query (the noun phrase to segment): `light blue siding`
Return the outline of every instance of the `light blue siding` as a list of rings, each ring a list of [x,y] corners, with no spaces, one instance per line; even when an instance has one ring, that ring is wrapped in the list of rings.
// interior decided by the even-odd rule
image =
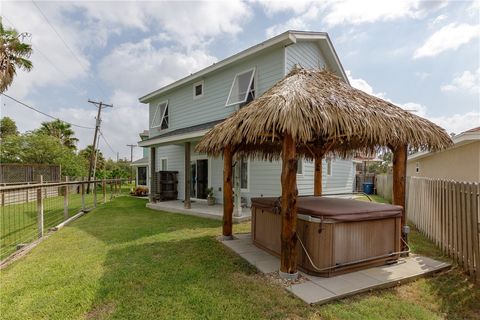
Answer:
[[[169,100],[169,129],[161,131],[157,128],[150,128],[150,138],[168,130],[173,130],[187,127],[225,118],[235,110],[235,106],[225,107],[231,85],[236,74],[251,68],[255,66],[255,83],[256,95],[259,96],[278,81],[284,76],[284,59],[283,48],[277,48],[255,56],[250,57],[229,67],[211,74],[202,79],[197,79],[191,83],[175,89],[157,98],[150,103],[150,123],[155,111],[156,106],[161,102]],[[200,80],[204,80],[204,93],[203,97],[193,99],[193,83],[198,82]]]
[[[308,69],[317,68],[322,68],[326,66],[324,56],[321,51],[319,46],[314,42],[308,42],[300,41],[296,43],[285,48],[286,49],[285,56],[285,73],[288,73],[295,64],[298,64],[303,67]]]
[[[256,67],[255,82],[256,96],[259,96],[283,77],[296,63],[306,68],[321,68],[325,66],[325,59],[318,45],[314,42],[300,41],[285,48],[277,48],[248,58],[229,67],[208,75],[202,79],[196,79],[190,83],[166,93],[150,103],[150,120],[153,116],[156,104],[169,99],[169,130],[174,130],[225,118],[235,110],[233,106],[225,107],[231,84],[236,74],[252,67]],[[249,189],[242,191],[242,197],[246,197],[250,205],[250,197],[258,197],[281,196],[281,161],[270,162],[250,159],[249,164]],[[354,168],[352,161],[336,159],[332,161],[332,175],[326,176],[326,162],[323,163],[323,187],[324,193],[330,193],[351,192],[353,188]],[[160,159],[164,157],[168,158],[168,170],[174,170],[179,172],[178,199],[184,199],[184,145],[174,144],[157,148],[157,169],[160,164]],[[223,158],[209,158],[209,186],[213,188],[215,196],[219,203],[223,203]],[[300,195],[306,195],[313,194],[314,166],[312,161],[303,161],[303,174],[297,176],[297,186]],[[204,97],[193,99],[193,83],[204,80]],[[191,143],[191,160],[206,157],[196,153],[194,149],[196,142]],[[150,129],[150,138],[162,133],[157,129]]]

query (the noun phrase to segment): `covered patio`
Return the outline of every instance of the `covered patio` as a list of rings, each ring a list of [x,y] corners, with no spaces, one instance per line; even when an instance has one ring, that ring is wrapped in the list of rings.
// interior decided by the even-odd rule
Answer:
[[[281,230],[279,235],[281,243],[280,262],[280,276],[289,279],[296,279],[298,275],[297,255],[299,250],[297,231],[297,190],[296,181],[297,159],[302,156],[315,162],[314,196],[322,196],[322,158],[329,154],[347,158],[357,152],[361,152],[373,154],[381,148],[389,148],[393,153],[393,204],[405,208],[406,159],[409,148],[427,150],[437,150],[447,147],[451,144],[450,138],[444,130],[426,119],[419,117],[388,102],[355,89],[327,70],[307,70],[297,66],[284,78],[258,98],[209,131],[196,147],[196,151],[203,152],[213,156],[223,156],[224,162],[223,179],[223,235],[225,239],[232,239],[233,206],[232,161],[237,157],[254,157],[262,159],[282,159],[281,183],[282,191],[278,202],[281,219]],[[401,250],[392,254],[408,254],[406,216],[404,210],[401,219]]]

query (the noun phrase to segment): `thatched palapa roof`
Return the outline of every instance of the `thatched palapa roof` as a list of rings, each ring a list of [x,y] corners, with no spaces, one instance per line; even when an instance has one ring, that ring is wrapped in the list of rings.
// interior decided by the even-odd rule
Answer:
[[[391,103],[352,87],[337,76],[326,70],[307,70],[296,66],[290,73],[259,97],[210,130],[198,144],[196,150],[216,156],[221,155],[225,147],[232,146],[237,153],[266,158],[278,158],[281,151],[281,139],[284,134],[290,134],[296,143],[298,153],[312,159],[314,151],[322,150],[347,155],[351,151],[372,151],[379,147],[405,145],[418,149],[433,150],[443,149],[453,143],[444,129],[429,121],[400,108]]]

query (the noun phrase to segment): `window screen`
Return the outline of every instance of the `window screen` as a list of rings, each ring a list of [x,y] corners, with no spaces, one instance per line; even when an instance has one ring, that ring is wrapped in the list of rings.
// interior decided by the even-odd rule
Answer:
[[[246,101],[251,90],[255,70],[254,68],[247,71],[240,73],[236,75],[233,81],[227,101],[226,106],[242,103]]]
[[[203,93],[203,84],[199,84],[195,85],[194,89],[195,93],[195,96],[201,96]]]
[[[152,119],[151,126],[152,128],[159,127],[162,129],[167,129],[168,127],[168,101],[160,103],[159,103],[156,109],[155,110],[154,115]]]
[[[138,167],[138,185],[142,185],[143,186],[147,185],[147,167]]]

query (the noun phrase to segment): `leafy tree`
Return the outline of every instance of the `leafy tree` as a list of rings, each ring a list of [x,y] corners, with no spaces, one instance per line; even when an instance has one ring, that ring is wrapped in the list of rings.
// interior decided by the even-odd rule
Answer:
[[[71,125],[62,121],[57,119],[53,121],[47,122],[42,122],[39,130],[38,128],[38,133],[49,135],[55,137],[59,139],[63,145],[71,149],[76,150],[76,144],[78,141],[78,139],[74,137],[75,132],[72,130]]]
[[[86,148],[79,151],[79,156],[86,161],[88,167],[93,148],[93,146],[89,144]],[[97,154],[97,160],[96,171],[99,171],[105,168],[105,159],[102,153],[99,149],[97,149],[98,153]]]
[[[0,145],[0,159],[2,163],[17,163],[22,162],[23,158],[23,150],[22,146],[23,136],[17,135],[8,135],[4,137],[3,136]]]
[[[19,133],[16,124],[14,120],[8,117],[2,117],[0,121],[0,139],[4,139],[6,136],[13,135],[18,135]]]
[[[0,93],[4,93],[12,83],[18,69],[22,69],[28,71],[32,70],[32,62],[28,59],[32,52],[32,46],[19,39],[25,35],[23,34],[19,34],[15,29],[5,29],[0,18]]]
[[[368,172],[373,173],[387,173],[392,165],[393,157],[393,153],[389,151],[387,151],[382,154],[379,158],[382,159],[382,162],[378,162],[371,164],[368,168]]]

